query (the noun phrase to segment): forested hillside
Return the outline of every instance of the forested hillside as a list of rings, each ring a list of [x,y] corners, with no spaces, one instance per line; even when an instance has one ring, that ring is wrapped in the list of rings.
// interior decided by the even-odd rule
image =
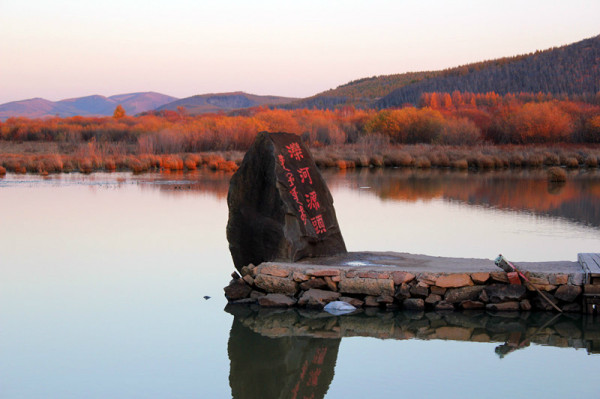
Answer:
[[[478,93],[494,92],[501,95],[509,93],[543,93],[573,95],[594,94],[600,91],[600,35],[573,44],[534,53],[479,62],[438,71],[412,72],[400,74],[376,76],[352,81],[338,87],[298,101],[283,107],[288,108],[307,108],[330,109],[351,105],[362,108],[384,108],[401,106],[408,103],[417,105],[423,93],[440,92],[452,93],[454,91]]]
[[[294,102],[285,108],[307,108],[332,109],[339,105],[349,105],[363,107],[370,105],[376,100],[381,98],[387,95],[396,89],[418,82],[422,80],[437,76],[442,72],[412,72],[400,74],[386,75],[376,76],[354,80],[338,87],[304,99]]]
[[[378,108],[396,107],[406,103],[417,104],[423,92],[450,92],[457,91],[479,93],[494,92],[501,95],[521,92],[536,93],[540,92],[558,95],[562,94],[571,95],[594,94],[600,91],[600,35],[570,45],[537,52],[530,55],[498,60],[475,65],[454,68],[443,72],[439,76],[414,83],[395,90],[375,103]]]

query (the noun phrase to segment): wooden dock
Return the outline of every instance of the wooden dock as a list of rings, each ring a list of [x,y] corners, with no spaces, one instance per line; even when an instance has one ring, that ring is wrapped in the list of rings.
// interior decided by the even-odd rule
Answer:
[[[583,295],[583,311],[589,314],[600,313],[600,253],[580,253],[578,256],[578,260],[582,267],[585,273],[585,277]]]

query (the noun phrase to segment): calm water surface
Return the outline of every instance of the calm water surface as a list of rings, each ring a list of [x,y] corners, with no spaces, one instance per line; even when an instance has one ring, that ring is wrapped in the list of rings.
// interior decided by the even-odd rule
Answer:
[[[233,268],[225,240],[227,175],[197,173],[131,176],[127,174],[66,175],[48,178],[10,175],[0,180],[0,398],[326,398],[420,396],[508,398],[513,397],[597,397],[600,390],[595,380],[600,364],[600,322],[577,315],[556,318],[551,314],[443,314],[367,313],[337,318],[320,313],[294,311],[276,312],[226,306],[222,291]],[[327,175],[347,247],[351,250],[389,250],[448,256],[494,258],[500,251],[512,260],[575,260],[578,252],[600,252],[600,173],[574,172],[563,186],[549,186],[542,172],[502,172],[479,174],[391,170]]]

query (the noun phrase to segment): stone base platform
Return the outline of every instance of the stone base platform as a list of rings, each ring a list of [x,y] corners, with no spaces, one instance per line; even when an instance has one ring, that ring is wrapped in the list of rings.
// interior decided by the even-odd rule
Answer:
[[[552,311],[553,307],[531,286],[515,279],[509,280],[509,276],[488,259],[457,258],[439,257],[391,252],[354,252],[339,256],[305,259],[295,263],[277,262],[266,262],[257,266],[249,265],[241,269],[241,277],[234,272],[234,278],[225,290],[225,295],[230,303],[257,303],[264,307],[285,307],[296,306],[310,308],[321,308],[329,302],[338,300],[345,301],[357,307],[377,307],[385,309],[426,310],[485,309],[491,311],[541,310]],[[548,298],[565,312],[582,312],[582,288],[586,280],[586,272],[579,262],[559,261],[555,262],[515,262],[516,266],[528,275],[529,280]]]

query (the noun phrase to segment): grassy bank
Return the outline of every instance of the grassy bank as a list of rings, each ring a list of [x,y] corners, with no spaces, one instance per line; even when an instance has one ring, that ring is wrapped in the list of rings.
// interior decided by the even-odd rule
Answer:
[[[600,161],[600,147],[580,146],[519,146],[515,145],[507,146],[482,145],[478,146],[409,145],[399,146],[371,146],[348,145],[337,147],[326,147],[314,149],[314,154],[317,164],[321,167],[337,167],[341,169],[359,167],[385,167],[430,168],[473,169],[479,170],[511,168],[538,168],[546,166],[561,166],[569,168],[597,168]]]
[[[395,145],[374,141],[333,146],[317,146],[312,148],[315,161],[320,168],[348,169],[365,167],[437,168],[484,170],[512,168],[535,168],[550,167],[579,168],[597,168],[600,162],[600,146],[567,145],[553,146],[532,145],[524,146],[513,145],[507,146],[482,145],[476,146],[412,145]],[[124,171],[136,173],[178,171],[189,171],[205,169],[234,172],[244,157],[242,151],[227,151],[188,153],[154,154],[138,153],[140,147],[117,144],[98,145],[94,143],[78,144],[63,144],[40,142],[24,142],[0,141],[0,175],[7,173],[30,173],[41,174],[78,172],[82,173]]]

